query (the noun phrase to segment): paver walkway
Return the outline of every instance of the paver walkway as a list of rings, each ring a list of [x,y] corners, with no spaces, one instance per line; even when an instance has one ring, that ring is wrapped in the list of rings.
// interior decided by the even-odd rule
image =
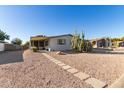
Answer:
[[[52,57],[45,53],[42,53],[43,55],[56,64],[61,67],[68,72],[69,72],[75,76],[75,77],[79,78],[79,79],[84,81],[89,84],[95,88],[103,88],[107,86],[107,84],[97,79],[91,77],[87,74],[81,72],[77,70],[77,69],[65,64],[58,60]]]

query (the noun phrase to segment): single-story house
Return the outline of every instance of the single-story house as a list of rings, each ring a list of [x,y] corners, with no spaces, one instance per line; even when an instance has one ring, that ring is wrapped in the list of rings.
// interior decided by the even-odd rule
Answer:
[[[116,42],[112,42],[112,46],[119,47],[124,47],[124,41],[114,41]]]
[[[91,42],[93,46],[93,48],[106,48],[111,47],[111,40],[107,38],[99,38],[97,39],[92,39]]]
[[[21,46],[12,44],[10,44],[6,42],[0,41],[0,51],[7,51],[20,50],[22,49]]]
[[[30,37],[30,49],[32,47],[36,47],[40,50],[48,49],[53,50],[71,50],[71,43],[72,35],[70,34],[65,34],[65,35],[51,36],[45,36],[41,35]]]
[[[115,48],[120,47],[124,47],[124,41],[120,40],[116,41],[113,41],[112,43],[112,47]]]
[[[124,41],[120,41],[119,43],[118,41],[118,46],[120,47],[124,47]]]

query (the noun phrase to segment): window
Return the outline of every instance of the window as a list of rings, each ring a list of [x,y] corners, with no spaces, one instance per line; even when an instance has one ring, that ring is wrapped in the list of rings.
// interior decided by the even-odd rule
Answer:
[[[45,46],[48,46],[48,41],[45,41]]]
[[[65,45],[66,44],[66,40],[64,39],[58,39],[58,44],[61,45]]]

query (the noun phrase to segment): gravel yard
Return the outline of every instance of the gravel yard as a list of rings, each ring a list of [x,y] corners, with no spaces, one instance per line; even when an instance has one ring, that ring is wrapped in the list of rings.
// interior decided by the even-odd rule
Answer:
[[[51,53],[47,53],[50,55],[64,63],[73,67],[87,74],[108,84],[109,85],[111,84],[122,75],[123,72],[124,74],[124,56],[123,54],[119,55],[121,54],[99,54],[91,53],[93,54],[87,53],[76,53],[78,54],[69,52],[68,51],[66,55],[57,55],[56,52],[49,52]]]
[[[58,88],[65,87],[91,87],[91,86],[82,81],[75,77],[70,73],[66,71],[65,71],[61,68],[55,64],[50,61],[46,58],[40,53],[32,53],[29,51],[25,51],[24,54],[23,52],[15,51],[16,52],[11,52],[0,54],[0,59],[1,61],[1,59],[5,61],[8,56],[9,56],[9,60],[12,60],[14,58],[18,58],[18,53],[22,53],[23,53],[23,58],[23,60],[14,60],[14,64],[12,61],[7,62],[10,64],[1,64],[0,67],[0,87],[16,87],[20,88],[27,87],[33,88],[31,87],[60,87]],[[11,55],[12,53],[14,57],[10,57]],[[3,63],[4,62],[0,61],[1,62]],[[15,62],[15,61],[19,61],[17,62]]]

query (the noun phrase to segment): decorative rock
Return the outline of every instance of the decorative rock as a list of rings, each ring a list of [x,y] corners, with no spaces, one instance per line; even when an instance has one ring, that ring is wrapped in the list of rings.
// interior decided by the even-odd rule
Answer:
[[[85,81],[85,82],[92,85],[94,88],[102,88],[106,86],[107,85],[103,82],[97,79],[93,78],[90,78]]]
[[[61,66],[65,66],[67,64],[61,63],[57,65]]]
[[[61,55],[65,55],[65,53],[60,51],[59,51],[55,54]]]
[[[66,69],[70,69],[72,67],[68,65],[61,67],[66,70]]]
[[[84,73],[80,72],[73,75],[75,76],[82,80],[85,80],[90,77],[90,76]]]
[[[53,62],[56,64],[58,64],[62,63],[62,62],[54,60]]]
[[[78,70],[74,68],[66,70],[71,73],[75,73],[79,71]]]

